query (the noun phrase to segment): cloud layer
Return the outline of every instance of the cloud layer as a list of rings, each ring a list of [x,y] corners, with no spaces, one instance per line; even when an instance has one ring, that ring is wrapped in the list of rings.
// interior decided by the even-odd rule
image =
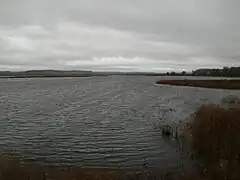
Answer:
[[[240,66],[240,20],[239,22],[240,12],[238,8],[240,4],[239,0],[185,0],[181,1],[173,0],[123,0],[119,1],[107,0],[25,0],[0,0],[0,70],[52,69],[63,69],[109,71],[154,71],[159,72],[173,70],[190,70],[196,68],[230,66]]]

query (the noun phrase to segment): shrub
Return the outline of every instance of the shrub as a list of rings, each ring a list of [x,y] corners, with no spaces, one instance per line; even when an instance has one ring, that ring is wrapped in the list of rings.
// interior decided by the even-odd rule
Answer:
[[[187,139],[187,142],[190,146],[190,150],[195,153],[195,158],[197,166],[201,164],[199,171],[204,174],[204,177],[208,179],[219,180],[225,179],[234,180],[240,180],[240,158],[239,160],[240,152],[240,106],[234,103],[230,106],[220,105],[204,105],[198,109],[196,113],[187,121],[187,127],[186,125],[180,135],[185,140]],[[190,136],[191,138],[185,138]]]
[[[200,155],[202,155],[208,159],[225,159],[229,160],[238,158],[240,151],[240,107],[234,107],[224,108],[218,105],[204,105],[196,112],[195,117],[192,123],[192,130],[193,140],[194,146]]]

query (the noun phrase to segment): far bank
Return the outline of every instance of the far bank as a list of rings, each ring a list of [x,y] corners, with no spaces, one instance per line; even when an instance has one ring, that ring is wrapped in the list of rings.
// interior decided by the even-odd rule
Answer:
[[[197,87],[206,88],[223,89],[227,89],[240,90],[240,79],[233,79],[219,80],[213,79],[215,80],[197,80],[189,79],[185,79],[183,80],[160,80],[155,83],[158,84],[166,85],[183,86]]]

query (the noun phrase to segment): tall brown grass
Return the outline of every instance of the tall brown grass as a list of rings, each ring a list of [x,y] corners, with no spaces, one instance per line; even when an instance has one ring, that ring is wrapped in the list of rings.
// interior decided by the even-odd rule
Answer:
[[[199,153],[205,157],[213,159],[235,159],[239,157],[240,153],[240,107],[222,107],[219,105],[204,105],[196,112],[194,120],[192,124],[192,134],[195,148]]]
[[[141,180],[139,179],[147,180],[153,180],[157,179],[168,180],[173,179],[177,174],[157,171],[142,171],[131,169],[125,169],[123,166],[122,169],[98,168],[93,168],[75,167],[77,166],[72,167],[68,167],[64,166],[58,167],[49,166],[49,167],[37,165],[38,164],[28,162],[28,163],[21,161],[18,157],[7,155],[0,155],[0,180]]]
[[[123,166],[122,169],[97,168],[70,167],[50,167],[52,166],[46,167],[42,166],[32,163],[26,163],[22,161],[18,158],[7,155],[0,155],[0,180],[205,180],[201,177],[200,177],[198,172],[177,172],[175,168],[175,170],[168,169],[167,172],[156,168],[151,170],[146,170],[142,171],[131,169],[125,169]]]
[[[240,80],[189,80],[185,79],[187,80],[161,80],[156,82],[156,84],[172,85],[179,86],[184,86],[199,87],[208,88],[225,89],[236,89],[240,90]]]
[[[198,158],[204,161],[207,168],[209,175],[213,178],[224,179],[222,178],[233,179],[240,179],[240,140],[240,107],[236,105],[236,106],[207,105],[206,105],[203,105],[196,113],[191,123],[191,128],[192,138],[194,149],[197,153]]]

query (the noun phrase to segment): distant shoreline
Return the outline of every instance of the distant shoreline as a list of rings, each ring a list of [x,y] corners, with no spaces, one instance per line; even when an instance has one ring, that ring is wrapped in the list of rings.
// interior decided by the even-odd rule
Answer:
[[[227,89],[240,90],[240,80],[195,80],[186,79],[182,80],[160,80],[156,82],[156,84],[161,85],[166,85],[183,86],[196,87],[205,88],[222,89]]]
[[[84,71],[76,70],[78,71],[72,70],[67,71],[63,70],[30,70],[28,71],[20,71],[16,72],[10,71],[0,71],[0,78],[45,78],[72,77],[85,77],[102,76],[121,75],[131,75],[136,76],[134,75],[153,76],[163,76],[163,74],[162,73],[144,72],[100,72],[88,71]]]
[[[52,76],[48,75],[50,76],[0,76],[0,79],[9,79],[20,78],[18,79],[23,78],[23,79],[26,78],[58,78],[73,77],[92,77],[94,76],[90,75],[82,76],[84,75],[80,76]]]

